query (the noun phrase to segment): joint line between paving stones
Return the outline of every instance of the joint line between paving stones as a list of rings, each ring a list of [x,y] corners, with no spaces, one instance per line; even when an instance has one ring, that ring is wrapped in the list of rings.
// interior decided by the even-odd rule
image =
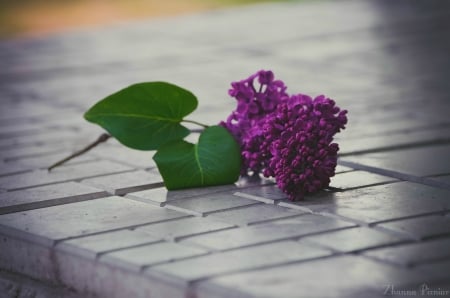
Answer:
[[[175,218],[165,219],[148,223],[140,224],[117,228],[104,231],[89,233],[88,233],[81,235],[62,238],[55,240],[53,246],[56,246],[58,243],[69,240],[83,238],[88,236],[92,236],[104,234],[123,230],[133,230],[137,228],[154,224],[172,221],[187,218],[192,216],[186,215],[184,216]]]
[[[217,229],[212,231],[208,231],[195,233],[189,235],[181,236],[176,236],[172,238],[172,241],[177,242],[193,237],[202,235],[209,234],[217,232],[239,228],[239,226],[237,225],[233,225],[233,226]]]
[[[292,260],[284,262],[280,262],[275,264],[256,266],[251,268],[231,270],[222,273],[212,274],[207,277],[200,278],[193,280],[189,282],[190,285],[194,285],[201,282],[206,281],[210,279],[221,277],[232,274],[237,274],[254,271],[267,269],[280,267],[293,264],[305,263],[314,261],[322,259],[326,259],[342,255],[343,254],[336,253],[336,254],[332,252],[328,255],[315,257],[307,259],[297,260]]]
[[[150,241],[138,244],[132,245],[125,247],[117,248],[103,251],[96,254],[96,259],[98,259],[102,256],[106,254],[107,254],[124,250],[136,248],[150,245],[167,242],[163,239],[162,238],[154,241]]]
[[[441,145],[450,144],[450,139],[445,137],[437,140],[429,141],[422,141],[412,142],[407,144],[403,144],[388,146],[380,147],[372,149],[359,150],[348,152],[339,153],[339,157],[353,156],[357,155],[361,155],[371,153],[377,153],[389,151],[396,151],[404,149],[411,149],[431,146],[434,145]]]
[[[429,186],[434,187],[445,189],[450,189],[450,185],[439,181],[429,179],[426,177],[421,177],[390,170],[380,168],[361,164],[349,161],[339,160],[338,164],[345,166],[350,167],[357,169],[390,177],[396,178],[404,181],[408,181]]]
[[[131,172],[135,171],[135,169],[127,169],[129,170],[124,170],[111,172],[103,174],[93,175],[95,176],[89,176],[79,177],[72,179],[61,180],[52,182],[44,183],[39,184],[30,186],[8,189],[8,191],[15,191],[44,186],[68,182],[76,182],[81,183],[81,181],[87,179],[101,177],[116,174]]]
[[[296,214],[283,217],[272,218],[258,221],[251,222],[246,225],[247,226],[256,226],[254,225],[269,223],[275,221],[289,219],[304,216],[308,214],[304,213],[302,214]]]

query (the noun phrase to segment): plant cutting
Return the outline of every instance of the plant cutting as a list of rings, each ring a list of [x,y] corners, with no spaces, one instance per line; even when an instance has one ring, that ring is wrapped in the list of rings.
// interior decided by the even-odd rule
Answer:
[[[191,92],[180,87],[166,82],[151,82],[135,84],[106,97],[97,103],[83,115],[86,120],[99,125],[107,131],[93,144],[50,167],[49,170],[113,137],[125,146],[140,150],[156,150],[153,158],[168,190],[236,183],[240,175],[261,175],[274,178],[280,189],[286,193],[291,200],[302,200],[305,195],[328,187],[331,178],[334,174],[337,161],[338,144],[332,142],[334,135],[344,128],[347,122],[347,111],[337,107],[334,101],[322,95],[313,98],[303,94],[288,95],[286,85],[280,80],[276,80],[272,71],[261,70],[244,80],[233,82],[229,93],[237,102],[236,109],[231,112],[228,118],[217,125],[209,126],[186,117],[196,109],[198,104],[197,98]],[[189,143],[183,139],[192,132],[182,124],[188,123],[198,125],[201,129],[197,144]]]

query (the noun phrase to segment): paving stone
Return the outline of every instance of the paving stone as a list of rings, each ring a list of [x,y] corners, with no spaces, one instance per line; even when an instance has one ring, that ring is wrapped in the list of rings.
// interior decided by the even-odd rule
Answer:
[[[331,218],[315,215],[307,214],[287,219],[277,220],[264,224],[227,230],[188,238],[182,241],[195,244],[204,247],[217,250],[226,250],[241,247],[287,239],[296,238],[307,235],[355,226],[353,224]]]
[[[316,258],[330,255],[330,251],[291,241],[283,241],[274,243],[220,253],[184,260],[157,266],[151,269],[183,279],[190,282],[223,274],[227,274],[245,270],[261,268],[265,266],[269,266]]]
[[[71,253],[84,256],[91,259],[95,259],[100,254],[107,252],[131,247],[139,245],[161,242],[162,238],[157,238],[145,233],[139,231],[125,230],[119,230],[117,231],[109,232],[83,237],[67,240],[57,244],[57,249]]]
[[[338,188],[345,190],[346,189],[356,188],[386,183],[390,182],[399,181],[396,179],[391,177],[385,176],[363,171],[351,171],[353,172],[340,173],[331,178],[330,186]]]
[[[164,206],[168,202],[170,202],[182,199],[186,199],[194,197],[203,196],[208,194],[212,194],[220,192],[225,192],[229,191],[231,193],[238,188],[234,185],[225,185],[221,186],[216,186],[200,188],[195,188],[182,190],[178,190],[170,191],[165,188],[157,188],[135,192],[128,193],[126,196],[127,198],[143,202],[160,206]]]
[[[448,132],[448,128],[439,128],[424,130],[417,130],[406,132],[399,132],[394,134],[360,137],[352,139],[347,139],[339,144],[340,146],[340,153],[347,155],[358,153],[358,154],[370,151],[388,150],[403,147],[413,147],[417,145],[433,143],[447,143],[450,137]],[[426,166],[422,170],[416,160],[416,166],[407,165],[403,165],[402,169],[412,170],[409,174],[418,173],[424,171],[433,171],[431,167],[436,167],[436,165],[432,166]],[[377,161],[378,157],[378,153],[367,153],[368,158],[374,158],[373,163],[383,168],[389,163],[384,157]],[[359,159],[364,155],[356,155],[351,157],[342,157],[341,160],[349,160],[365,164],[369,159],[365,160]],[[400,161],[396,161],[394,168],[403,163]],[[403,149],[398,151],[399,152],[403,150],[412,150],[410,149]],[[405,161],[408,157],[403,157]]]
[[[20,164],[12,163],[14,164],[8,163],[1,163],[0,166],[0,177],[4,176],[8,176],[10,175],[23,173],[28,172],[34,169],[34,168],[29,166],[25,166]]]
[[[383,261],[395,264],[404,265],[412,265],[447,259],[450,259],[450,238],[439,239],[431,240],[424,242],[400,245],[396,246],[372,250],[365,252],[364,255]]]
[[[235,227],[234,225],[216,221],[207,218],[195,217],[190,217],[186,218],[182,218],[178,220],[175,220],[138,227],[136,230],[141,232],[148,233],[157,237],[163,238],[176,241],[182,238],[210,232],[218,231],[227,229]]]
[[[132,170],[129,167],[108,161],[100,161],[84,164],[80,164],[56,168],[49,173],[47,170],[41,170],[12,176],[0,177],[0,188],[11,190],[19,189],[44,185],[86,178],[115,173],[123,172]]]
[[[92,200],[16,213],[0,215],[0,232],[27,240],[42,244],[46,246],[53,245],[56,240],[60,240],[78,236],[124,228],[141,225],[154,222],[158,222],[186,216],[178,212],[157,207],[119,197],[107,197]]]
[[[65,146],[61,144],[57,144],[52,146],[38,145],[23,147],[0,150],[0,159],[7,161],[12,161],[27,157],[45,156],[45,155],[64,152]]]
[[[325,247],[338,251],[345,252],[352,252],[399,243],[412,240],[407,238],[393,235],[368,228],[362,227],[347,229],[303,238],[299,241],[316,244]]]
[[[163,186],[163,182],[161,177],[159,173],[151,172],[141,170],[132,172],[122,173],[104,176],[86,179],[81,181],[81,183],[103,189],[114,195],[122,195],[130,192],[142,190],[154,187]]]
[[[225,193],[215,193],[207,195],[200,197],[184,199],[166,203],[166,207],[168,208],[188,213],[195,215],[202,216],[208,213],[239,207],[253,205],[259,203],[252,200],[240,197]]]
[[[64,204],[104,197],[108,195],[106,192],[99,189],[73,182],[67,182],[22,190],[4,193],[0,194],[0,214],[10,213],[15,212]]]
[[[184,245],[178,243],[164,242],[162,243],[157,243],[118,251],[104,254],[100,257],[100,261],[115,266],[120,266],[135,271],[140,271],[145,266],[149,266],[167,262],[171,262],[176,260],[199,255],[207,254],[207,251],[203,249]]]
[[[223,211],[218,212],[208,215],[208,219],[209,218],[216,220],[222,221],[233,224],[244,225],[248,225],[260,223],[276,219],[295,216],[305,214],[305,212],[288,208],[264,204],[255,204],[255,205]]]
[[[152,158],[154,152],[145,151],[130,149],[121,144],[116,146],[102,146],[94,149],[91,154],[99,158],[118,162],[140,169],[155,168],[156,165]]]
[[[46,169],[50,166],[68,156],[68,153],[56,153],[54,154],[49,154],[44,156],[32,157],[25,157],[14,161],[14,164],[23,165],[28,167],[32,167],[34,169]],[[69,161],[63,165],[61,165],[62,167],[70,165],[82,163],[96,161],[92,156],[83,155]],[[7,164],[13,164],[12,162]]]
[[[450,217],[446,216],[438,215],[430,216],[417,217],[396,221],[389,222],[380,224],[378,226],[383,228],[389,230],[412,237],[418,240],[436,236],[450,234]]]
[[[435,177],[431,178],[439,181],[447,182],[450,183],[450,175],[442,175],[444,176]]]
[[[442,281],[445,286],[446,284],[445,290],[449,290],[448,291],[447,295],[450,295],[450,281],[449,277],[450,267],[450,259],[448,260],[442,260],[435,262],[431,263],[419,264],[416,267],[422,271],[427,272],[428,275],[433,276],[433,278],[437,281]],[[431,293],[429,293],[428,296],[431,296]]]
[[[450,167],[450,159],[446,157],[450,151],[450,145],[441,145],[439,146],[428,146],[424,148],[415,148],[368,154],[359,155],[355,156],[342,158],[342,160],[349,161],[360,164],[399,172],[417,176],[424,176],[442,174],[448,174]]]
[[[287,196],[275,185],[262,186],[264,187],[243,189],[234,193],[234,195],[259,201],[263,202],[267,204],[274,204],[278,201],[283,199],[287,199]]]
[[[176,201],[177,200],[203,196],[217,193],[232,194],[243,189],[257,187],[273,183],[272,181],[265,179],[241,178],[234,184],[217,186],[216,186],[186,189],[170,191],[165,188],[159,188],[130,193],[125,196],[128,198],[160,206],[164,206],[168,202]]]
[[[355,170],[349,167],[343,166],[338,164],[335,169],[335,172],[336,174],[341,173],[349,172]]]
[[[419,284],[424,282],[425,277],[417,272],[378,263],[355,256],[340,256],[315,260],[310,262],[298,263],[260,270],[234,274],[215,278],[201,283],[197,286],[198,298],[208,297],[325,297],[381,297],[389,284],[399,288],[404,284],[414,283]]]
[[[442,213],[450,209],[450,202],[448,199],[450,192],[446,190],[408,182],[400,182],[391,184],[375,186],[338,193],[327,194],[317,197],[312,196],[304,201],[296,202],[283,201],[278,205],[303,210],[308,210],[312,212],[327,213],[342,216],[364,224],[394,220],[407,217],[431,214],[432,213]]]

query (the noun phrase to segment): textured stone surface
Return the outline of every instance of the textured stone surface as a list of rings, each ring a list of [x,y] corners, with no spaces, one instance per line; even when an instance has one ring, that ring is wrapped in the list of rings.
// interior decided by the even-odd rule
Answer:
[[[108,253],[100,257],[100,261],[108,264],[125,267],[134,271],[138,271],[143,267],[176,260],[199,255],[206,254],[206,250],[200,248],[192,247],[176,243],[164,242],[121,250],[116,252]]]
[[[86,164],[80,164],[69,166],[56,168],[51,172],[49,173],[45,170],[36,171],[12,176],[0,177],[0,188],[4,188],[10,190],[19,189],[56,183],[69,181],[78,179],[128,171],[132,169],[129,167],[115,163],[104,161],[99,161]]]
[[[252,297],[311,297],[382,297],[386,286],[392,284],[399,286],[406,283],[424,281],[424,277],[415,272],[378,263],[358,257],[344,256],[340,257],[329,258],[308,262],[283,266],[244,273],[240,273],[213,279],[200,284],[198,288],[201,297],[224,297],[244,295]],[[225,288],[233,292],[227,296]],[[301,280],[301,287],[298,286]],[[215,295],[212,293],[220,293]]]
[[[156,173],[143,171],[137,171],[117,174],[98,177],[82,180],[81,183],[95,187],[105,190],[114,195],[122,195],[127,193],[141,190],[164,185],[163,184],[162,179],[160,175]]]
[[[414,217],[414,218],[390,222],[378,225],[378,226],[386,229],[390,231],[399,232],[400,234],[404,234],[414,238],[418,240],[436,236],[450,234],[450,216],[437,215],[433,216]]]
[[[207,217],[216,220],[223,221],[229,223],[234,223],[242,225],[247,225],[260,223],[276,219],[301,215],[306,213],[300,211],[282,207],[274,207],[270,205],[262,204],[257,204],[250,206],[217,212],[207,216]]]
[[[253,188],[245,189],[235,192],[234,195],[255,200],[270,204],[274,204],[278,201],[283,199],[287,199],[287,196],[275,185],[271,185],[258,188]]]
[[[334,176],[331,180],[330,186],[338,188],[345,190],[346,189],[357,188],[379,184],[398,181],[397,179],[391,177],[379,175],[363,171],[353,171],[351,172],[340,173]]]
[[[38,242],[47,245],[51,245],[57,240],[99,232],[134,226],[154,222],[162,221],[185,216],[185,215],[175,211],[160,208],[126,199],[119,197],[107,197],[103,198],[70,204],[37,209],[24,212],[7,214],[0,216],[0,231],[6,233],[32,241]]]
[[[362,227],[348,229],[306,237],[300,240],[308,243],[312,243],[338,251],[345,252],[351,252],[374,248],[377,247],[390,245],[408,241],[408,238],[393,235],[386,233],[380,232],[376,230]],[[413,241],[410,238],[409,241]]]
[[[450,202],[447,198],[450,196],[450,191],[409,182],[400,182],[398,183],[369,187],[341,193],[336,193],[328,194],[300,202],[282,202],[280,205],[293,208],[298,208],[315,212],[327,213],[342,216],[365,224],[391,220],[413,216],[424,215],[432,213],[442,213],[450,209]]]
[[[259,203],[252,200],[236,196],[231,194],[225,193],[217,193],[215,194],[211,194],[200,197],[184,199],[166,203],[166,207],[168,208],[196,215],[201,216],[208,213],[240,207],[252,205]]]
[[[408,244],[383,248],[366,252],[364,255],[391,263],[405,265],[411,265],[429,262],[432,261],[437,261],[450,258],[450,238],[430,240],[425,242]]]
[[[194,243],[200,246],[218,250],[224,250],[280,240],[294,238],[310,234],[344,228],[352,226],[352,224],[338,220],[316,215],[302,215],[297,217],[273,221],[269,223],[217,232],[215,233],[202,235],[186,239],[185,242]]]
[[[441,145],[439,146],[435,146],[423,148],[414,148],[402,150],[376,153],[369,154],[352,157],[347,157],[343,159],[361,164],[399,172],[419,176],[424,176],[442,174],[448,174],[450,166],[450,159],[438,159],[437,156],[445,156],[450,150],[450,145]]]
[[[156,266],[154,270],[175,276],[188,281],[192,281],[209,278],[223,274],[259,268],[297,261],[312,259],[325,256],[330,255],[329,251],[315,247],[311,247],[307,245],[298,243],[291,241],[282,241],[271,244],[268,244],[220,253],[203,256],[173,263]]]
[[[57,249],[71,253],[85,256],[89,258],[94,259],[100,254],[111,251],[118,250],[139,245],[154,243],[162,241],[161,238],[157,238],[147,234],[138,231],[124,230],[120,230],[118,231],[108,232],[94,235],[67,240],[57,244]]]
[[[66,183],[56,184],[33,188],[0,194],[0,214],[8,213],[27,210],[35,208],[39,208],[75,202],[108,196],[106,192],[99,189],[73,182]]]
[[[139,227],[135,230],[141,232],[148,233],[157,237],[175,240],[179,240],[180,238],[192,236],[231,228],[236,227],[235,225],[229,224],[222,222],[212,220],[208,218],[192,217],[182,218],[178,220],[169,221],[169,222],[156,223]]]

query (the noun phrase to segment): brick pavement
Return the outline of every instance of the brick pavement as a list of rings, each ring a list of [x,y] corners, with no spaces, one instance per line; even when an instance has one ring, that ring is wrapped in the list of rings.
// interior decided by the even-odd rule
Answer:
[[[450,297],[450,87],[448,80],[450,65],[450,5],[447,1],[431,0],[370,1],[343,0],[299,3],[264,4],[167,19],[139,22],[89,30],[74,31],[46,38],[0,41],[0,297],[372,297],[412,295]],[[150,153],[127,149],[112,140],[48,174],[44,168],[100,135],[100,129],[83,121],[81,114],[99,99],[119,88],[138,81],[167,80],[191,90],[199,97],[199,108],[192,117],[213,124],[225,118],[235,104],[226,94],[230,81],[242,78],[262,68],[271,69],[290,86],[290,92],[325,93],[349,111],[349,126],[339,137],[341,152],[337,174],[332,181],[333,190],[311,195],[301,202],[289,202],[271,181],[241,181],[232,185],[169,192],[164,188]]]

